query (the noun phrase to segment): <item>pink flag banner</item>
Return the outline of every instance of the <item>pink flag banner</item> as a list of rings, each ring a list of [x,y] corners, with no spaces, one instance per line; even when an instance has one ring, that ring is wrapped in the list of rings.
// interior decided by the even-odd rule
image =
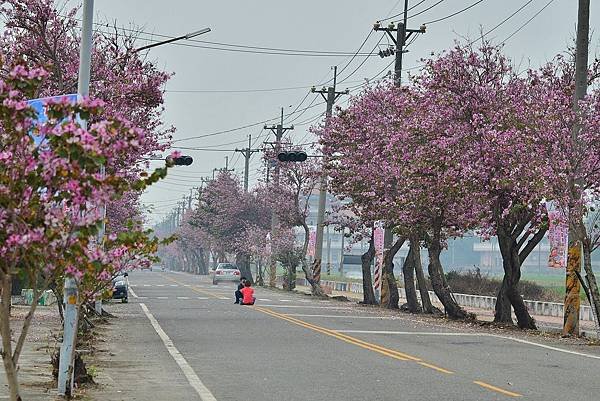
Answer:
[[[311,230],[309,234],[309,239],[307,252],[308,256],[314,257],[315,253],[316,235],[316,230]]]
[[[548,262],[548,267],[553,268],[566,268],[568,253],[568,235],[569,229],[568,218],[564,212],[551,203],[547,203],[549,224],[548,237],[550,245],[550,250]]]

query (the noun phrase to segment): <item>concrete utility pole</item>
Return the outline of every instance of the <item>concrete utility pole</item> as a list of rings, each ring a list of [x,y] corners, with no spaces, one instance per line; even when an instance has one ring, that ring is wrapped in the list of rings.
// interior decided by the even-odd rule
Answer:
[[[324,168],[320,178],[319,195],[315,246],[315,254],[312,268],[315,282],[320,283],[322,262],[323,242],[323,236],[325,215],[327,191],[327,176]],[[350,93],[348,89],[341,92],[336,92],[337,74],[337,66],[333,66],[334,72],[333,85],[327,88],[323,88],[319,90],[312,88],[312,92],[321,94],[327,103],[326,114],[326,127],[329,123],[329,120],[332,115],[333,107],[337,99],[342,95]]]
[[[569,230],[568,240],[569,246],[566,271],[566,292],[564,306],[564,321],[562,335],[567,336],[579,334],[580,288],[579,276],[581,271],[581,261],[582,247],[579,229],[581,224],[571,222]],[[578,103],[586,96],[588,83],[589,24],[590,12],[590,0],[579,0],[578,7],[578,14],[575,61],[575,91],[573,105],[575,112],[579,111]],[[573,144],[577,144],[580,126],[577,122],[573,127],[571,132]],[[576,187],[582,185],[578,180],[570,184]],[[571,192],[576,193],[575,187]]]
[[[58,377],[58,395],[71,395],[73,386],[74,370],[74,354],[76,342],[78,323],[78,293],[77,284],[74,278],[66,278],[64,285],[64,316],[63,339],[61,346],[60,353]],[[91,59],[92,37],[94,0],[84,0],[82,23],[82,33],[80,49],[80,59],[78,75],[78,94],[82,97],[88,96],[89,90]],[[97,236],[101,242],[104,235],[104,225]],[[85,130],[87,127],[87,122],[83,119],[82,124]],[[104,218],[106,208],[102,207],[101,213]],[[102,169],[100,174],[104,174],[104,169]]]
[[[396,26],[392,23],[387,27],[381,27],[378,21],[373,28],[376,31],[384,31],[389,36],[396,46],[395,53],[395,67],[394,82],[397,87],[401,87],[401,77],[403,61],[403,55],[406,51],[404,48],[407,40],[411,37],[413,33],[425,33],[425,26],[423,25],[418,29],[406,29],[408,15],[407,17],[409,0],[405,0],[403,16],[403,21]],[[392,247],[393,238],[392,227],[389,227],[386,223],[384,230],[384,252]],[[383,281],[381,298],[383,299],[386,295],[387,287]],[[385,281],[385,276],[382,277]]]
[[[275,155],[281,150],[281,141],[284,134],[286,131],[294,129],[293,125],[289,127],[283,127],[284,111],[283,106],[281,109],[281,115],[280,124],[269,126],[265,125],[263,129],[269,129],[276,135],[275,148]],[[276,263],[275,258],[271,255],[269,274],[269,287],[276,287]],[[277,234],[279,223],[278,217],[274,211],[272,211],[271,220],[271,239],[274,240]],[[275,187],[278,190],[280,174],[280,167],[278,163],[275,164],[275,165],[273,178]],[[274,251],[272,247],[272,252]]]
[[[244,188],[245,192],[248,192],[249,178],[249,167],[250,159],[253,153],[259,152],[262,149],[252,149],[251,138],[251,134],[248,137],[248,147],[243,149],[235,149],[235,152],[241,152],[245,159],[244,176]]]

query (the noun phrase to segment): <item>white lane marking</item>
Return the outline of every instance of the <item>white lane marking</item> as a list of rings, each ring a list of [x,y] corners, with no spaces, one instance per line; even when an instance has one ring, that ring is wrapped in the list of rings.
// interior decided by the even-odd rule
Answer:
[[[177,299],[180,300],[189,300],[190,298],[191,297],[183,296],[177,296]]]
[[[207,300],[210,298],[208,297],[197,297],[198,300]]]
[[[258,298],[259,301],[265,301],[270,302],[273,300],[269,299],[263,298]]]
[[[190,284],[184,284],[184,287],[190,287]]]
[[[281,299],[278,301],[283,302],[290,302],[293,300],[285,299]]]
[[[131,287],[130,285],[129,290],[129,291],[134,298],[139,298],[132,288]]]
[[[149,287],[152,285],[148,284],[143,284],[144,287]]]
[[[318,302],[322,303],[329,303],[332,301],[326,300],[323,300]]]
[[[171,287],[176,287],[179,285],[177,284],[170,284]]]
[[[313,309],[325,309],[346,310],[351,310],[352,308],[345,307],[329,306],[306,305],[292,305],[270,304],[265,304],[263,305],[258,305],[260,306],[278,308],[301,308],[306,309],[310,308]]]
[[[231,298],[225,297],[220,297],[218,299],[224,300],[228,300]]]
[[[129,287],[136,287],[139,285],[135,284],[130,284]]]
[[[520,339],[514,337],[489,334],[488,336],[505,339],[533,346],[535,346],[551,350],[570,354],[600,360],[600,356],[588,354],[580,352],[568,350],[561,348],[555,347],[526,340]]]
[[[159,287],[164,287],[164,284],[157,284],[154,286]]]
[[[144,303],[141,303],[140,306],[150,321],[153,327],[163,342],[169,353],[174,359],[182,371],[192,387],[200,397],[201,401],[217,401],[214,396],[202,382],[180,352],[178,350],[168,336],[161,327],[158,322],[150,312]]]
[[[304,303],[310,303],[313,301],[307,300],[299,300],[299,302]]]
[[[380,331],[358,330],[333,330],[341,333],[384,334],[415,335],[444,336],[473,336],[488,337],[502,339],[551,350],[593,359],[600,359],[600,355],[594,355],[565,349],[548,345],[538,343],[513,337],[486,333],[454,333],[442,332],[438,333],[434,332],[418,332],[396,331]]]
[[[165,296],[164,296],[160,296],[155,299],[159,299],[164,300],[169,298]]]
[[[337,315],[315,314],[297,314],[292,313],[288,314],[285,314],[285,316],[306,317],[311,317],[334,318],[341,318],[364,319],[370,319],[391,320],[398,320],[393,317],[385,316],[366,316],[344,315]]]

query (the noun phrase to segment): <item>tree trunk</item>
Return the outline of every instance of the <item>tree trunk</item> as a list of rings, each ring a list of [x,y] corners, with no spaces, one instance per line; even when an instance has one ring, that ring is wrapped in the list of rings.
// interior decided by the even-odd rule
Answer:
[[[10,314],[11,294],[12,278],[10,274],[3,274],[2,281],[2,297],[0,307],[0,332],[2,340],[2,348],[1,353],[8,385],[10,401],[22,401],[19,392],[19,386],[17,372],[17,365],[12,356],[12,335],[10,327]]]
[[[517,323],[520,328],[537,330],[534,319],[531,317],[519,292],[518,287],[521,275],[521,258],[519,254],[519,247],[516,241],[507,233],[505,229],[499,229],[497,234],[498,236],[498,241],[503,260],[504,278],[498,294],[495,312],[494,322],[512,323],[511,310],[510,312],[511,305],[517,318]]]
[[[398,309],[399,295],[395,276],[393,270],[394,268],[393,259],[405,241],[405,238],[400,238],[388,249],[384,250],[382,272],[383,284],[387,283],[388,293],[388,301],[386,305],[383,305],[383,296],[382,299],[382,306],[391,309]]]
[[[311,286],[311,291],[312,295],[317,296],[326,296],[320,284],[320,277],[315,277],[313,268],[308,266],[306,259],[306,255],[310,236],[309,228],[305,221],[302,221],[301,224],[303,228],[304,232],[304,240],[301,257],[301,267],[305,274],[305,277]]]
[[[594,273],[592,269],[591,256],[592,249],[589,236],[585,235],[583,242],[583,252],[585,276],[589,293],[589,297],[590,305],[593,310],[596,323],[596,328],[599,336],[600,334],[600,294]]]
[[[236,264],[239,270],[240,270],[241,276],[253,283],[253,278],[252,273],[250,269],[249,262],[249,255],[241,253],[237,253],[239,254],[236,254]]]
[[[420,309],[420,305],[418,303],[416,294],[416,290],[414,282],[414,267],[413,248],[411,242],[411,246],[405,260],[402,268],[403,274],[404,285],[406,300],[407,300],[406,309],[411,313],[418,313]]]
[[[411,239],[410,246],[413,252],[413,261],[417,279],[417,281],[421,298],[422,309],[424,313],[433,313],[433,307],[430,298],[424,274],[421,260],[420,249],[420,243],[419,239],[415,237]]]
[[[378,303],[375,297],[372,280],[371,271],[371,265],[374,259],[375,255],[375,251],[373,233],[371,233],[371,238],[369,242],[369,247],[367,251],[361,256],[362,272],[363,296],[363,304],[373,305],[377,305]]]
[[[428,246],[429,263],[428,268],[429,275],[433,289],[440,302],[442,303],[447,314],[452,319],[464,319],[470,316],[462,307],[460,307],[454,299],[445,279],[441,262],[440,257],[442,247],[441,244],[441,227],[434,227],[433,237],[432,237]]]
[[[302,259],[301,265],[303,270],[305,274],[306,279],[311,286],[311,292],[313,296],[325,297],[326,295],[321,287],[319,282],[316,281],[313,275],[312,269],[308,265],[305,259]]]

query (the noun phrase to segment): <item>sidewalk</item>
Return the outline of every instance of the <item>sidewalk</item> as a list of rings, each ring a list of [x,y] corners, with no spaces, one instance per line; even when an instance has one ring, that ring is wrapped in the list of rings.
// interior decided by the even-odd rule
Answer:
[[[26,340],[24,348],[19,360],[19,371],[18,375],[22,399],[27,401],[52,400],[57,399],[56,386],[52,376],[52,368],[50,362],[56,343],[54,336],[60,335],[61,329],[57,306],[53,306],[38,306]],[[18,306],[13,306],[11,324],[14,332],[13,339],[16,339],[19,332],[24,318],[30,307]],[[4,371],[0,375],[0,400],[8,399],[8,387]]]
[[[563,321],[561,317],[533,315],[532,316],[536,321],[540,330],[544,331],[553,332],[560,331],[562,328]],[[466,307],[462,307],[466,310],[476,314],[478,320],[492,322],[494,317],[494,310]],[[580,328],[583,335],[592,338],[596,337],[595,326],[593,321],[580,321]],[[352,301],[362,301],[363,297],[361,293],[333,290],[330,296],[342,296]],[[296,285],[296,290],[310,295],[311,290],[310,287],[304,286]],[[433,305],[443,310],[443,306],[439,303],[434,302]],[[406,299],[400,298],[400,305],[406,302]],[[516,322],[516,318],[513,314],[513,318]]]

